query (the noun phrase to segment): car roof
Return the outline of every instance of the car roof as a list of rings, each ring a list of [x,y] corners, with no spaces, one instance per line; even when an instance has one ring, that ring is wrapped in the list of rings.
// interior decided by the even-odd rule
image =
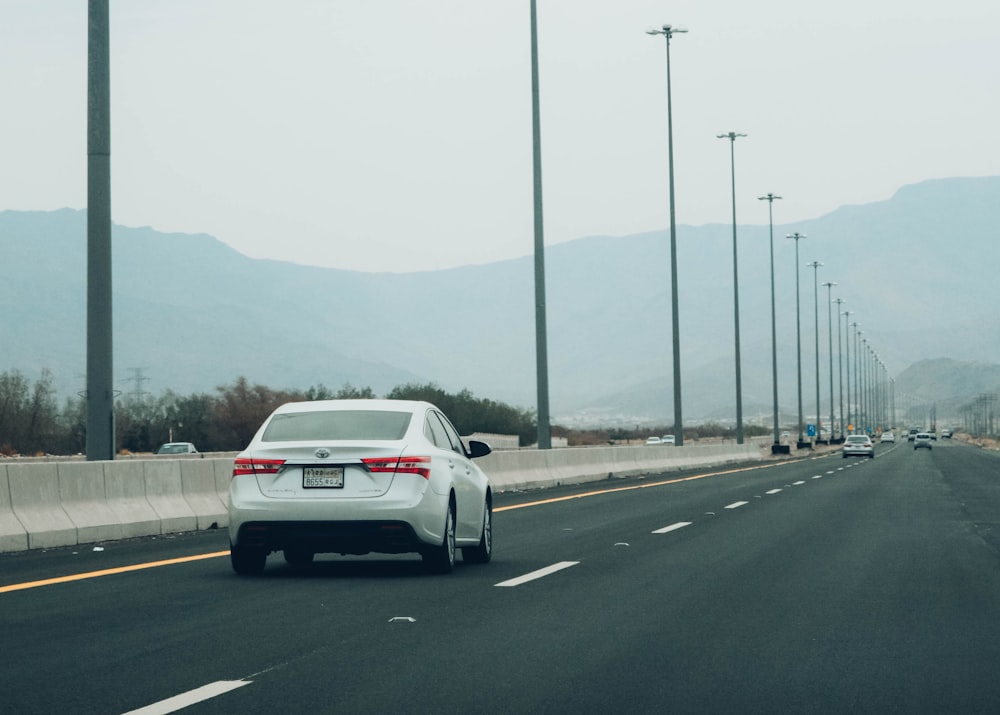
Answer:
[[[400,411],[419,412],[428,409],[437,409],[433,404],[423,401],[382,399],[335,399],[331,400],[323,400],[292,402],[282,404],[273,413],[327,411],[356,410],[383,411]]]

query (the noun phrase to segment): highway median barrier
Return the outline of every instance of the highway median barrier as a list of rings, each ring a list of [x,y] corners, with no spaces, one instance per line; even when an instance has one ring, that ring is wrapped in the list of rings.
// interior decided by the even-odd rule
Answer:
[[[0,552],[64,546],[223,527],[228,526],[227,500],[234,455],[220,455],[195,459],[133,458],[99,462],[82,462],[78,460],[0,463]],[[760,447],[754,444],[711,443],[680,447],[656,445],[579,447],[544,450],[497,450],[477,461],[497,492],[533,489],[684,469],[764,459]]]

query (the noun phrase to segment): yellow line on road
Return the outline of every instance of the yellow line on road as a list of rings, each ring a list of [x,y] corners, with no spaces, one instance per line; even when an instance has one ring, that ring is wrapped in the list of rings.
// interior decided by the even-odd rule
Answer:
[[[525,503],[495,508],[493,512],[499,512],[549,504],[626,491],[656,487],[701,479],[713,476],[719,476],[755,470],[777,465],[769,464],[693,475],[686,477],[634,485],[589,491],[583,493],[534,501]]]
[[[5,593],[123,573],[226,556],[230,555],[228,550],[114,568],[4,586],[0,586],[0,593]],[[662,486],[701,479],[712,476],[720,476],[754,470],[776,465],[761,465],[749,467],[699,474],[681,478],[591,491],[579,494],[540,500],[502,507],[495,508],[493,512],[499,512],[549,504],[625,491]]]
[[[229,550],[215,552],[133,565],[47,579],[4,586],[0,586],[0,593],[10,592],[29,589],[44,586],[70,582],[146,569],[207,559],[220,557],[229,555]]]

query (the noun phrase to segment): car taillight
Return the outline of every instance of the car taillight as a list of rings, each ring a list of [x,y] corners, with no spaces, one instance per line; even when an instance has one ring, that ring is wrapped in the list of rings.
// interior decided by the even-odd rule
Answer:
[[[366,458],[361,460],[371,472],[392,472],[417,474],[428,480],[430,476],[430,456],[402,456],[401,457],[379,458]]]
[[[272,459],[236,458],[234,462],[232,477],[249,474],[275,474],[285,462],[286,460]]]

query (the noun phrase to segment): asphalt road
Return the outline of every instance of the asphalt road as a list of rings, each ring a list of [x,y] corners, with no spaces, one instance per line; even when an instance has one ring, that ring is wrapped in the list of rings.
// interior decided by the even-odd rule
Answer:
[[[293,570],[274,554],[261,578],[237,578],[229,568],[225,530],[74,548],[0,555],[0,711],[12,713],[80,713],[167,712],[188,703],[187,713],[998,713],[1000,700],[1000,455],[940,440],[932,451],[880,446],[876,460],[829,457],[715,473],[675,473],[575,487],[497,496],[493,563],[459,566],[448,576],[425,575],[418,557],[324,557],[307,570]]]

